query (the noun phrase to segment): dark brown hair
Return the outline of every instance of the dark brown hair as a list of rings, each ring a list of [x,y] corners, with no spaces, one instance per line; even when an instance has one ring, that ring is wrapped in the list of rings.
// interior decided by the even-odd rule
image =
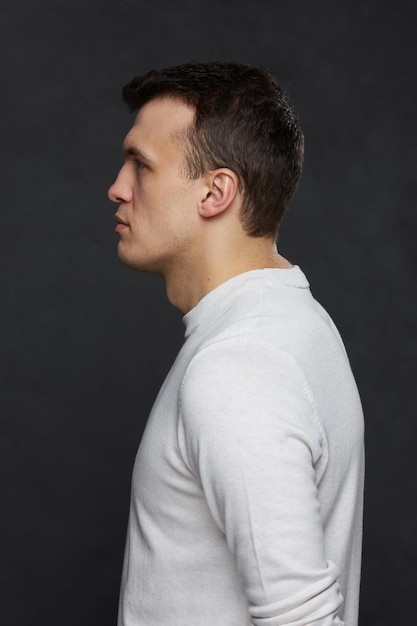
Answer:
[[[149,101],[166,96],[178,98],[195,108],[194,124],[185,130],[186,144],[185,157],[186,175],[191,178],[197,178],[207,172],[222,167],[230,168],[238,177],[243,197],[241,215],[241,222],[247,233],[253,236],[276,236],[280,222],[295,192],[302,172],[304,140],[299,122],[288,102],[287,96],[267,69],[228,62],[208,63],[191,63],[159,70],[153,70],[144,75],[133,78],[123,89],[123,98],[131,111],[138,110]]]

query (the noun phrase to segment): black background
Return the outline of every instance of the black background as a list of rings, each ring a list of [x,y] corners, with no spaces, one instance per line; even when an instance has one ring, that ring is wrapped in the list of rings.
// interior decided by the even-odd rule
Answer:
[[[367,468],[361,626],[414,624],[417,569],[416,512],[415,397],[416,211],[416,2],[292,1],[221,2],[104,0],[3,0],[0,14],[1,66],[1,286],[1,483],[0,622],[20,626],[115,625],[128,508],[131,468],[144,423],[156,393],[183,339],[182,316],[167,303],[161,278],[127,270],[116,261],[113,207],[105,195],[121,162],[121,141],[132,120],[120,101],[120,89],[135,73],[191,60],[233,60],[267,66],[289,92],[306,134],[306,161],[303,181],[281,230],[280,251],[307,273],[315,296],[326,306],[342,332],[359,386],[366,414]]]

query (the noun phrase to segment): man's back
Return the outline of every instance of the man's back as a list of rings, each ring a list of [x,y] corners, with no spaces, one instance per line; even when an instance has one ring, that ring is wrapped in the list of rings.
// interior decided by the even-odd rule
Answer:
[[[157,625],[236,626],[247,624],[282,626],[287,624],[331,626],[342,623],[353,626],[357,623],[361,536],[363,477],[363,423],[361,406],[344,348],[332,321],[311,296],[305,277],[297,267],[290,269],[261,269],[238,275],[210,292],[185,317],[187,339],[157,398],[138,453],[133,476],[131,509],[120,605],[119,626]]]

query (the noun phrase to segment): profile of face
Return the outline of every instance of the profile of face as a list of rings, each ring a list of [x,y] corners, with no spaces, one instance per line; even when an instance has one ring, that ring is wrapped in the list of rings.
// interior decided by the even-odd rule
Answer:
[[[115,216],[117,222],[116,231],[119,235],[118,256],[123,263],[135,269],[158,273],[165,276],[173,265],[192,262],[198,218],[198,207],[205,192],[201,179],[190,181],[184,174],[184,149],[175,139],[175,134],[192,124],[194,113],[192,108],[178,100],[170,98],[163,98],[148,102],[139,110],[133,126],[125,138],[123,146],[125,159],[116,179],[108,193],[110,199],[119,205]]]

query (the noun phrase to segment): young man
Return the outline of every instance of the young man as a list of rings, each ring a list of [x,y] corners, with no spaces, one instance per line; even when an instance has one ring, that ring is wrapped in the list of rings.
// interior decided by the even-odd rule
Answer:
[[[331,319],[311,295],[303,272],[278,254],[276,244],[278,226],[298,184],[303,160],[303,134],[282,90],[266,70],[232,63],[207,63],[173,67],[135,78],[123,89],[124,100],[138,115],[124,142],[125,161],[108,195],[117,205],[118,254],[122,262],[138,270],[162,274],[170,302],[183,312],[187,338],[156,400],[138,452],[133,473],[132,496],[119,611],[119,626],[289,626],[355,626],[357,622],[361,545],[363,474],[363,423],[361,405],[343,344]]]

